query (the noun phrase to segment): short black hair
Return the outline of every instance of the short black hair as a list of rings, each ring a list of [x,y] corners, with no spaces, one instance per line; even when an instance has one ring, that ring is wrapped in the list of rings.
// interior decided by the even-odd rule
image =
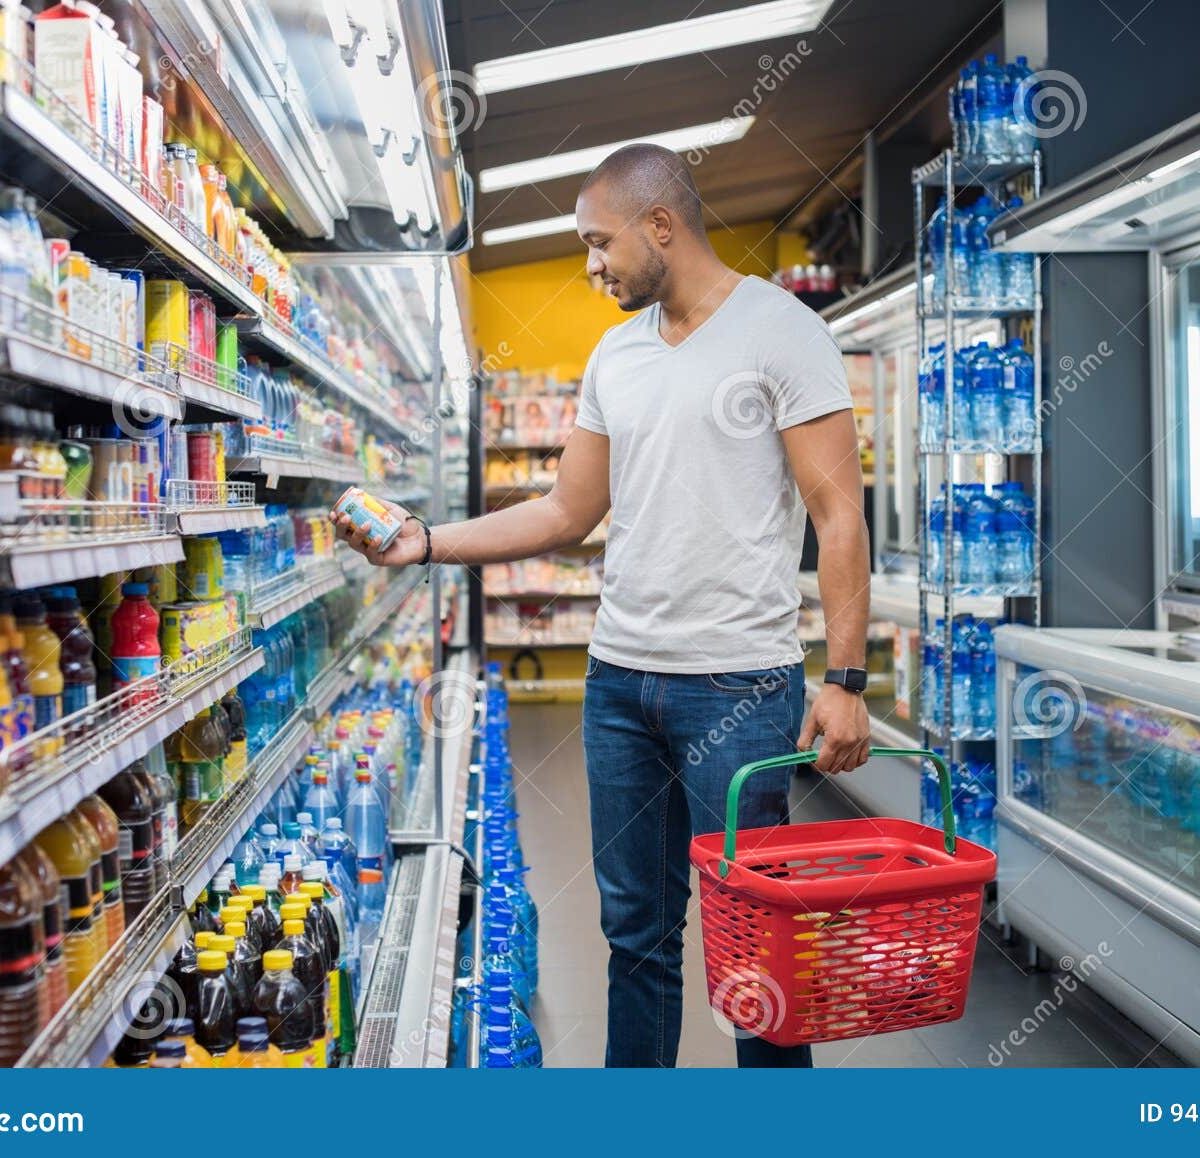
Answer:
[[[611,190],[618,211],[632,221],[658,203],[666,207],[692,232],[702,236],[704,232],[701,198],[688,165],[680,155],[662,146],[645,143],[635,143],[618,149],[603,160],[585,179],[580,190],[581,194],[593,186],[603,183]]]

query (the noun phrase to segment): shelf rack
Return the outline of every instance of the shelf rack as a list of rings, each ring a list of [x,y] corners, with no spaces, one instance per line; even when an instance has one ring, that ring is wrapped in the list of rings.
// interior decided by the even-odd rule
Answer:
[[[946,273],[943,296],[933,298],[930,278],[916,277],[917,353],[922,362],[930,353],[926,321],[936,318],[945,340],[945,423],[941,446],[920,446],[918,482],[920,580],[918,584],[920,639],[928,639],[934,626],[931,599],[940,599],[942,687],[942,720],[952,720],[952,676],[953,624],[962,599],[993,598],[1001,600],[1007,619],[1041,623],[1040,547],[1042,498],[1041,379],[1041,312],[1040,265],[1035,266],[1033,302],[1001,302],[993,307],[973,300],[956,285],[949,218],[954,210],[956,191],[965,187],[983,187],[995,196],[1007,183],[1030,172],[1034,199],[1041,191],[1041,157],[1035,150],[1032,160],[957,158],[950,149],[912,171],[916,254],[926,255],[926,190],[943,193],[948,212],[942,259]],[[967,456],[998,455],[1007,461],[1007,477],[1013,477],[1016,459],[1029,459],[1027,475],[1032,484],[1035,516],[1035,571],[1029,583],[980,585],[957,582],[932,582],[927,573],[929,557],[929,517],[933,494],[932,472],[938,467],[947,484],[946,515],[942,554],[946,577],[957,574],[952,528],[955,486],[966,482]],[[1031,319],[1036,428],[1019,449],[976,443],[960,443],[956,438],[956,395],[953,358],[962,341],[960,322],[985,317],[1010,322],[1027,316]],[[931,705],[922,704],[922,729],[926,748],[938,740],[949,742],[951,759],[958,744],[994,742],[994,730],[944,729],[929,718]],[[1027,601],[1024,609],[1015,600]]]

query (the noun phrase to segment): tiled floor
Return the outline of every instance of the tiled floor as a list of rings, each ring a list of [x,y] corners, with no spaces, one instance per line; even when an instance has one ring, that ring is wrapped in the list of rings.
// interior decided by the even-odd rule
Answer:
[[[599,928],[598,900],[589,858],[588,806],[577,705],[515,705],[512,714],[512,753],[518,789],[522,841],[530,871],[529,884],[540,913],[540,985],[532,1011],[541,1034],[547,1067],[589,1067],[603,1064],[605,1036],[605,986],[607,947]],[[1014,948],[1001,943],[995,928],[984,925],[966,1016],[956,1023],[919,1031],[817,1046],[813,1051],[818,1066],[885,1067],[988,1066],[1000,1056],[994,1048],[1055,989],[1052,975],[1025,970]],[[1097,1067],[1171,1063],[1160,1051],[1147,1059],[1151,1043],[1100,1000],[1068,998],[1003,1064],[1022,1067],[1053,1066]],[[731,1067],[734,1045],[708,1007],[695,898],[686,935],[684,1024],[678,1064],[693,1067]],[[856,814],[854,807],[828,783],[812,778],[797,781],[795,819],[814,820]]]

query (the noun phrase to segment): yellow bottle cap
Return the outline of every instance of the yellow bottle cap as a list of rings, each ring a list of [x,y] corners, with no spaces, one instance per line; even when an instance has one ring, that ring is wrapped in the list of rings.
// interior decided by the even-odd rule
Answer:
[[[232,921],[240,921],[244,919],[245,911],[245,906],[228,904],[222,908],[219,915],[223,925],[227,925]],[[252,905],[252,902],[247,902]]]
[[[244,887],[243,894],[256,903],[266,900],[266,887],[260,884],[251,884]]]
[[[244,923],[240,921],[231,921],[226,923],[225,927],[226,933],[230,938],[239,939],[246,935],[246,927]]]
[[[304,921],[296,919],[288,919],[283,922],[283,932],[285,936],[302,936],[305,930]]]
[[[307,914],[307,910],[305,906],[297,904],[286,904],[281,907],[279,915],[283,921],[297,920],[303,924]]]
[[[283,905],[294,904],[301,905],[307,911],[308,907],[312,904],[311,898],[300,891],[296,891],[285,895],[282,902]]]
[[[232,954],[236,948],[236,942],[233,936],[226,934],[214,935],[210,940],[207,946],[208,950],[215,951],[225,954]]]
[[[303,895],[314,900],[324,899],[325,893],[324,885],[317,881],[307,881],[302,884],[300,891]]]
[[[231,897],[226,907],[228,908],[246,910],[253,908],[254,902],[252,898],[247,895],[242,894],[237,896]]]
[[[227,958],[224,952],[212,950],[206,950],[198,954],[197,963],[200,970],[215,973],[224,972],[227,966]]]
[[[212,938],[217,935],[211,931],[200,931],[195,934],[194,941],[197,951],[207,950]]]
[[[278,970],[291,969],[293,957],[291,951],[275,949],[267,951],[263,956],[263,964],[265,970]]]

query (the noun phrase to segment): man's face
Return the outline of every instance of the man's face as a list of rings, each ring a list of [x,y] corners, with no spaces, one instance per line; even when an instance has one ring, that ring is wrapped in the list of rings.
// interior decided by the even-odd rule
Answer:
[[[647,214],[630,219],[610,205],[605,186],[602,182],[584,191],[578,199],[576,208],[578,233],[588,248],[587,272],[600,277],[623,311],[637,311],[658,300],[666,277],[667,265]]]

